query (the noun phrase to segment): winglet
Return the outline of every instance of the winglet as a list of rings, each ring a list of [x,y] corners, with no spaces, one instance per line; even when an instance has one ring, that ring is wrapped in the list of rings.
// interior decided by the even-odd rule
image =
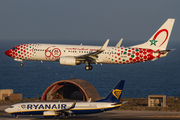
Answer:
[[[71,109],[75,107],[77,101],[75,101],[69,109]]]
[[[94,62],[95,63],[97,63],[98,54],[99,54],[106,50],[108,43],[109,43],[109,39],[107,39],[107,40],[101,48],[97,51],[86,54],[85,55],[77,56],[76,59],[81,59],[92,58],[90,60]],[[100,60],[99,59],[99,61],[100,61]]]
[[[109,42],[109,39],[107,39],[107,40],[104,44],[99,50],[100,51],[104,51],[106,48]]]
[[[122,37],[118,43],[117,43],[116,47],[120,47],[123,40],[123,39]]]
[[[90,99],[86,102],[91,102],[91,98],[88,98]]]

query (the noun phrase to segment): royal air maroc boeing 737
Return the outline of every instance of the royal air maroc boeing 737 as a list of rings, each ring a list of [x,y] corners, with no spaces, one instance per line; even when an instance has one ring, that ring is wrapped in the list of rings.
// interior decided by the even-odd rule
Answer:
[[[67,118],[68,115],[83,114],[89,114],[102,112],[114,109],[119,107],[123,104],[127,102],[127,101],[120,103],[120,100],[122,93],[124,85],[125,80],[121,80],[114,88],[106,98],[95,102],[76,102],[76,100],[73,104],[73,102],[38,102],[24,103],[20,103],[12,105],[9,108],[5,109],[5,112],[9,113],[16,116],[19,115],[33,115],[37,114],[46,116],[47,117],[59,116],[61,115],[66,118]]]
[[[23,60],[46,61],[58,61],[60,65],[68,65],[73,66],[78,65],[82,63],[86,63],[85,69],[90,71],[93,67],[89,64],[98,64],[96,63],[104,64],[102,63],[109,64],[127,64],[140,62],[144,62],[150,60],[154,61],[155,60],[159,58],[167,56],[167,54],[172,50],[166,50],[175,19],[167,19],[167,20],[154,34],[148,41],[142,44],[137,45],[128,47],[120,47],[122,40],[122,38],[119,42],[115,47],[107,47],[109,40],[109,39],[105,42],[103,46],[97,46],[77,45],[73,45],[51,44],[23,44],[13,47],[13,48],[6,51],[5,54],[11,57],[16,61],[21,61],[21,66],[23,66]]]

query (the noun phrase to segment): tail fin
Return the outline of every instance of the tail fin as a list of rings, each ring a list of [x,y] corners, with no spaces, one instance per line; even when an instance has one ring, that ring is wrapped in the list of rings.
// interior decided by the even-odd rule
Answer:
[[[169,18],[154,34],[148,41],[142,44],[134,46],[130,46],[132,47],[145,48],[147,48],[157,50],[166,50],[166,49],[170,36],[175,20],[176,19]]]
[[[119,103],[120,101],[120,100],[122,93],[124,85],[124,82],[126,81],[123,80],[119,81],[119,82],[114,88],[113,90],[112,88],[112,90],[106,98],[101,100],[95,102],[108,102]]]

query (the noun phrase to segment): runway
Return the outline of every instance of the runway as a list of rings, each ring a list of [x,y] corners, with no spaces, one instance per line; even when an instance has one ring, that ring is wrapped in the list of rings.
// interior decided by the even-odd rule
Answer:
[[[68,120],[85,120],[83,119],[90,120],[109,120],[119,120],[117,119],[126,120],[144,120],[142,119],[151,120],[155,119],[158,120],[169,120],[176,119],[174,120],[180,119],[180,112],[176,112],[158,111],[140,111],[122,110],[112,110],[114,111],[109,111],[101,113],[85,115],[83,115],[69,116]],[[40,115],[26,116],[21,115],[18,119],[22,120],[45,120],[54,119],[59,120],[57,119],[62,119],[62,117],[50,118],[44,118],[44,117]],[[12,115],[8,114],[1,110],[0,113],[0,119],[5,120],[10,120],[8,119],[14,120],[18,120],[14,117],[16,116],[10,116]]]

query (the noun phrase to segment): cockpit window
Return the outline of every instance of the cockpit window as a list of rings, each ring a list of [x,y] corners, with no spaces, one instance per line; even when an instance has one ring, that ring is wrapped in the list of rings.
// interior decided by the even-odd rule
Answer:
[[[14,106],[10,106],[10,108],[14,108]]]
[[[17,50],[19,48],[14,48],[16,47],[12,48],[13,50]]]

